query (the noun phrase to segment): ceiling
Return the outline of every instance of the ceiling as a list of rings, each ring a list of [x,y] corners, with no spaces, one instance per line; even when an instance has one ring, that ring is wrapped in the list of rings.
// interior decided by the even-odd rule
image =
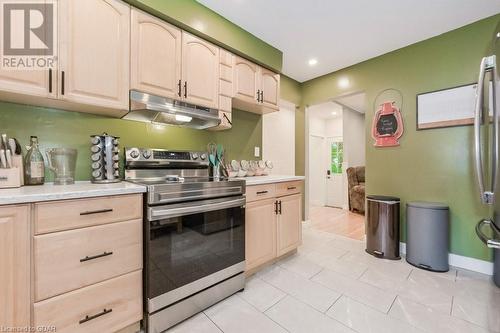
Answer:
[[[353,94],[336,98],[335,101],[336,102],[351,109],[360,113],[365,113],[365,102],[366,94],[364,93],[355,93],[357,94]]]
[[[500,12],[500,0],[355,0],[349,1],[325,0],[197,0],[201,3],[275,47],[284,52],[282,73],[302,82],[340,69],[468,24]],[[311,67],[308,62],[312,58],[317,59],[317,64]]]
[[[308,107],[308,116],[310,117],[319,118],[325,120],[339,118],[343,117],[342,116],[343,109],[340,105],[333,102],[327,102],[315,105]]]

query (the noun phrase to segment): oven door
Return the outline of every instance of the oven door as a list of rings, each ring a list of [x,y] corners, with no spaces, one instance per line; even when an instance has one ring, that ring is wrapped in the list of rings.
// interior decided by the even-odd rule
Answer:
[[[220,282],[243,272],[245,267],[245,196],[221,198],[150,207],[147,213],[149,221],[146,225],[145,271],[146,291],[148,302],[148,312],[152,313]]]

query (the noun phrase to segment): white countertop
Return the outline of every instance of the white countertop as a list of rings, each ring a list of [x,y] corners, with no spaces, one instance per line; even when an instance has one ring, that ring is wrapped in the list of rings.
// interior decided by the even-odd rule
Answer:
[[[273,183],[286,182],[291,181],[304,180],[305,178],[304,176],[300,176],[280,175],[270,175],[266,176],[253,176],[249,177],[235,178],[238,179],[245,180],[247,186],[267,184]]]
[[[142,193],[146,192],[146,187],[128,182],[123,181],[118,183],[106,184],[94,184],[89,181],[79,181],[71,185],[56,185],[49,183],[38,186],[24,186],[19,188],[7,189],[0,189],[0,205],[27,203],[58,200],[83,198],[125,194]]]

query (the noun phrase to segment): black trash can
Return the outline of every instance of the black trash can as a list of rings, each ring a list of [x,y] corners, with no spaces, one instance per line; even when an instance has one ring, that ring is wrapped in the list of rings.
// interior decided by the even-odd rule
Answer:
[[[380,258],[396,260],[400,259],[399,243],[400,241],[399,233],[400,227],[400,198],[388,196],[369,195],[367,198],[367,211],[366,234],[366,252]]]
[[[449,268],[448,254],[449,250],[449,208],[446,204],[430,202],[408,202],[406,208],[406,227],[406,261],[414,266],[427,270],[438,272],[447,272]]]

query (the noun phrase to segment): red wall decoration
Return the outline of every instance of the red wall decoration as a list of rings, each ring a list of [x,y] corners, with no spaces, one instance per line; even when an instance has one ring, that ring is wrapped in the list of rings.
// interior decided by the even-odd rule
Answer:
[[[400,110],[395,105],[395,101],[385,101],[376,112],[373,119],[372,130],[372,136],[375,141],[373,146],[380,147],[384,147],[399,146],[399,139],[403,133],[403,119]]]

